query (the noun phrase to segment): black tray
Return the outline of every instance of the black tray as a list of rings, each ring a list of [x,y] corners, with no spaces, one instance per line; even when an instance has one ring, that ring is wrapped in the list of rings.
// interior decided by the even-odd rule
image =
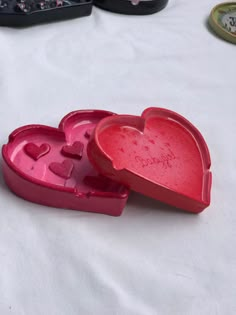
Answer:
[[[74,1],[60,0],[62,5],[56,6],[58,2],[51,0],[0,0],[0,26],[11,26],[15,27],[26,26],[42,23],[55,21],[74,18],[91,15],[93,0],[72,0]],[[23,12],[19,7],[22,3],[27,5],[31,8],[29,12]],[[53,7],[47,7],[40,9],[41,3],[50,3]]]
[[[163,9],[167,4],[169,0],[140,0],[140,2],[136,4],[134,0],[94,0],[94,4],[99,7],[109,11],[126,14],[135,15],[143,15],[152,14]]]

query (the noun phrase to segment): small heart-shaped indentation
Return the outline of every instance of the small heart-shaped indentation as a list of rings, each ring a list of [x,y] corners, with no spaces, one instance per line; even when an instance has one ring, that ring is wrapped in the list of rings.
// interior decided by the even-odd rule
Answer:
[[[61,163],[57,162],[53,162],[49,165],[49,169],[56,175],[65,179],[69,179],[71,176],[74,166],[73,162],[71,160],[67,159],[68,160],[65,160]]]
[[[84,144],[78,140],[71,145],[66,145],[62,147],[61,152],[64,155],[68,157],[75,158],[81,160],[83,155]]]
[[[50,150],[51,148],[49,144],[44,143],[39,146],[33,143],[28,143],[24,146],[24,150],[27,155],[36,161],[40,158],[47,154]]]

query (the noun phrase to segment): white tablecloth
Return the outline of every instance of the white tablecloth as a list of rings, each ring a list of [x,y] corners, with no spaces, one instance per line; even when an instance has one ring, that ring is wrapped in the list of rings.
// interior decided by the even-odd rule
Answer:
[[[217,3],[213,0],[196,1],[182,0],[170,0],[168,7],[160,13],[150,16],[137,17],[114,14],[94,8],[90,17],[20,29],[0,28],[0,109],[1,145],[7,142],[7,138],[13,129],[22,125],[34,123],[56,126],[62,117],[71,110],[95,108],[138,115],[148,106],[166,107],[183,115],[199,128],[208,143],[212,160],[213,181],[211,206],[200,215],[188,215],[135,193],[131,194],[123,215],[117,218],[96,214],[50,208],[30,203],[17,197],[8,190],[1,175],[0,192],[0,315],[35,315],[173,315],[236,315],[236,214],[235,210],[236,190],[236,100],[236,46],[217,38],[208,28],[206,23],[209,12]]]

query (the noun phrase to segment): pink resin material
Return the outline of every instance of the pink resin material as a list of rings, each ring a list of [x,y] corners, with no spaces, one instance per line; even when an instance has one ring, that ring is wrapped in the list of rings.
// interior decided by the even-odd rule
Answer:
[[[87,144],[96,125],[100,120],[114,114],[109,112],[96,110],[85,110],[72,112],[63,118],[58,129],[41,125],[32,125],[24,126],[16,130],[10,135],[8,144],[4,145],[2,150],[3,158],[3,170],[6,183],[14,193],[27,200],[37,203],[49,206],[94,212],[117,216],[121,214],[128,197],[128,189],[121,185],[113,181],[98,174],[87,158]]]

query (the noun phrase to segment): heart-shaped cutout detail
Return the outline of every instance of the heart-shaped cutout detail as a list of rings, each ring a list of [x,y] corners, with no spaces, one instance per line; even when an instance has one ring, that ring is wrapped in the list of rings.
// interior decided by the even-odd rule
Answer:
[[[75,141],[72,145],[67,145],[63,146],[61,151],[63,155],[67,156],[68,157],[75,158],[80,160],[81,159],[83,155],[84,145],[83,143],[79,141]]]
[[[25,149],[26,154],[36,161],[42,157],[49,153],[50,149],[51,148],[49,144],[44,143],[39,146],[34,143],[30,142],[31,143],[27,143],[24,147],[24,151]]]
[[[64,161],[60,163],[58,162],[53,162],[49,165],[49,169],[55,174],[60,177],[65,179],[69,179],[71,176],[74,166],[72,161],[70,160],[64,160]]]
[[[106,118],[99,123],[96,128],[93,139],[89,142],[88,149],[88,157],[101,174],[119,182],[138,192],[166,203],[192,212],[200,212],[210,204],[211,175],[209,170],[211,162],[209,152],[206,144],[200,132],[188,121],[183,117],[176,113],[165,109],[155,108],[149,108],[144,111],[141,117],[136,116],[120,115]]]

